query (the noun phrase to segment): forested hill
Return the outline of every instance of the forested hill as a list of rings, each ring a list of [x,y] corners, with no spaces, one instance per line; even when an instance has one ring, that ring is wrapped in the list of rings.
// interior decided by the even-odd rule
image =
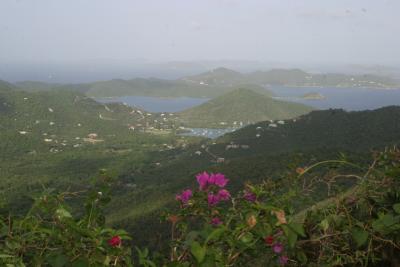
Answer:
[[[248,124],[265,120],[286,119],[293,118],[310,112],[312,108],[302,104],[275,100],[267,95],[263,94],[247,89],[237,89],[202,104],[179,113],[180,120],[186,125],[194,127],[201,127],[205,128],[220,127]]]
[[[331,149],[353,151],[363,151],[377,147],[387,146],[400,143],[400,106],[390,106],[374,110],[348,112],[338,109],[319,111],[314,111],[295,120],[288,120],[280,124],[276,122],[261,122],[244,128],[222,137],[217,142],[227,144],[232,143],[244,145],[248,145],[251,149],[243,151],[239,154],[248,152],[253,153],[273,153],[293,151],[302,151],[319,148],[328,150]],[[232,150],[232,154],[239,151]]]

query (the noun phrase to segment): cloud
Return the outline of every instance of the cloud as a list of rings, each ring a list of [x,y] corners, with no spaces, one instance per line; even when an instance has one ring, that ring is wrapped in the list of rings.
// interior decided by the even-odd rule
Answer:
[[[196,20],[192,20],[194,21],[191,21],[189,25],[190,29],[190,30],[195,31],[199,31],[203,30],[207,28],[207,25]]]
[[[355,18],[355,13],[348,9],[345,10],[330,11],[322,10],[316,10],[300,12],[297,14],[300,18],[309,19],[330,19],[334,20],[347,19]]]

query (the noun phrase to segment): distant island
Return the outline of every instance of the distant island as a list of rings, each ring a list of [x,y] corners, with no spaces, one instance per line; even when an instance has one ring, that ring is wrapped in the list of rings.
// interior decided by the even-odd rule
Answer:
[[[31,81],[19,82],[15,85],[25,91],[39,91],[68,90],[80,92],[92,97],[144,96],[159,97],[196,97],[211,98],[216,97],[239,88],[248,88],[258,92],[265,92],[269,86],[308,87],[362,88],[387,89],[400,88],[400,84],[390,77],[380,76],[370,74],[360,75],[351,75],[331,73],[321,74],[308,73],[299,69],[274,69],[267,71],[259,71],[248,73],[242,73],[225,68],[219,68],[196,75],[189,76],[174,80],[161,79],[155,78],[136,78],[129,80],[117,79],[78,84],[55,84]]]
[[[315,92],[309,92],[311,93],[307,93],[302,96],[303,99],[308,100],[322,100],[327,98],[323,95],[319,93]]]
[[[242,88],[233,91],[208,101],[198,106],[182,111],[177,114],[179,122],[186,126],[198,128],[216,128],[239,127],[262,121],[271,120],[280,120],[291,119],[307,113],[313,110],[311,107],[298,103],[288,102],[276,100],[267,95],[256,92],[252,90]]]

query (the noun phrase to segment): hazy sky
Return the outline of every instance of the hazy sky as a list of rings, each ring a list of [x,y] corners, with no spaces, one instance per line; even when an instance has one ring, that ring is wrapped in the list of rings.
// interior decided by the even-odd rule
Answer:
[[[393,64],[398,64],[400,60],[400,0],[395,0],[0,0],[0,61],[74,61],[98,59],[135,59],[140,58],[159,61],[178,60],[195,60],[242,59],[268,61],[297,62],[315,62]]]

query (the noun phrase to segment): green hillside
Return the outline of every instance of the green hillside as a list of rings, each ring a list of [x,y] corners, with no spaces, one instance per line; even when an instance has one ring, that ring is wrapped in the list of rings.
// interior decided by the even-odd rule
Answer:
[[[302,104],[279,101],[273,99],[267,95],[263,94],[247,89],[238,89],[218,97],[207,102],[179,113],[180,120],[186,125],[193,127],[209,128],[233,126],[233,124],[239,125],[241,121],[244,125],[261,121],[293,118],[309,112],[313,109]]]
[[[281,153],[292,151],[305,151],[309,149],[339,149],[356,152],[374,148],[378,148],[387,145],[394,145],[400,143],[400,107],[396,106],[391,106],[369,111],[358,111],[348,112],[341,110],[336,110],[314,111],[295,120],[289,120],[284,122],[284,124],[272,124],[269,122],[261,122],[257,124],[249,126],[222,137],[217,141],[225,144],[230,142],[249,145],[252,148],[249,154],[266,153],[266,152]],[[235,151],[231,150],[232,155],[236,153],[241,156],[248,151]],[[224,147],[219,147],[220,151],[224,150]]]
[[[125,164],[139,166],[151,164],[163,157],[162,151],[181,144],[185,144],[185,138],[175,138],[170,131],[150,131],[155,125],[157,114],[152,114],[120,104],[100,104],[82,94],[66,91],[58,91],[29,93],[4,86],[0,86],[0,167],[2,178],[0,182],[0,196],[24,198],[25,193],[32,192],[41,187],[38,184],[51,185],[58,188],[63,186],[70,187],[84,187],[87,180],[101,169],[105,168],[117,173],[126,168]],[[159,155],[150,156],[150,154],[157,151]]]

